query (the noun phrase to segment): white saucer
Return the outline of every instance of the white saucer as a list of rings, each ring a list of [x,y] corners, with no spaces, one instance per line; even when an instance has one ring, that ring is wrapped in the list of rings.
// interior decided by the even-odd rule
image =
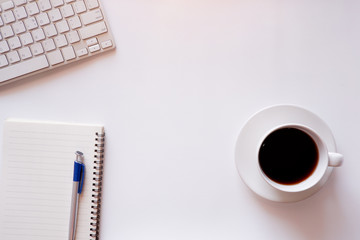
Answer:
[[[239,134],[235,150],[235,160],[238,171],[242,179],[250,189],[263,198],[278,202],[293,202],[302,200],[317,192],[325,183],[329,177],[332,171],[332,167],[329,166],[324,176],[320,182],[311,188],[303,192],[297,193],[289,193],[283,192],[273,187],[268,183],[265,180],[261,174],[257,164],[258,158],[258,151],[257,146],[262,137],[271,129],[282,124],[298,124],[305,125],[315,130],[324,141],[326,144],[329,152],[336,152],[336,145],[331,131],[324,121],[314,114],[300,107],[288,105],[279,105],[264,109],[252,116],[245,125]]]

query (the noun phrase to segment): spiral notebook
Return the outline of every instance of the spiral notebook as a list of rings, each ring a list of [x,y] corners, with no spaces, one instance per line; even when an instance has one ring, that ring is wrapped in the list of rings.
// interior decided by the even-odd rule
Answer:
[[[83,152],[86,170],[82,193],[80,197],[76,236],[77,240],[98,239],[103,159],[104,143],[104,128],[100,125],[77,124],[9,119],[4,122],[4,131],[0,189],[1,193],[0,204],[0,238],[8,240],[16,239],[39,240],[61,240],[68,239],[72,188],[73,170],[76,150]]]

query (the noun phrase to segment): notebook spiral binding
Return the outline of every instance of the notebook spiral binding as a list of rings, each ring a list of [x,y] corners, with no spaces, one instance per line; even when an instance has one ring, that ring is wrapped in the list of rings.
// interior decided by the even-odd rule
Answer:
[[[92,213],[90,228],[91,233],[90,235],[91,239],[98,239],[100,218],[101,198],[102,185],[103,167],[104,153],[104,149],[105,133],[96,133],[95,142],[95,150],[94,158],[95,158],[94,162],[92,192],[92,204],[91,209],[92,207],[91,215]]]

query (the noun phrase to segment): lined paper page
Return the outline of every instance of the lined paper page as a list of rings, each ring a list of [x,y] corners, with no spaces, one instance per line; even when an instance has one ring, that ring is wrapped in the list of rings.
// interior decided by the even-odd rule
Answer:
[[[86,170],[83,191],[80,197],[76,239],[90,239],[92,178],[96,132],[103,133],[103,128],[99,126],[72,124],[37,122],[29,122],[18,120],[7,120],[4,126],[4,139],[1,180],[1,216],[0,233],[1,239],[13,240],[18,239],[38,240],[59,239],[63,240],[68,238],[72,187],[73,167],[75,156],[75,151],[83,151]]]

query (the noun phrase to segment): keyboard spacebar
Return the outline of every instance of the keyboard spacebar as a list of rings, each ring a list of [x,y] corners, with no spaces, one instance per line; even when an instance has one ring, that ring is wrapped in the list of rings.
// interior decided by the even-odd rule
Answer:
[[[0,83],[4,81],[5,81],[31,73],[41,69],[49,67],[49,64],[45,55],[41,55],[41,56],[36,57],[29,60],[18,63],[2,69],[0,69]]]

